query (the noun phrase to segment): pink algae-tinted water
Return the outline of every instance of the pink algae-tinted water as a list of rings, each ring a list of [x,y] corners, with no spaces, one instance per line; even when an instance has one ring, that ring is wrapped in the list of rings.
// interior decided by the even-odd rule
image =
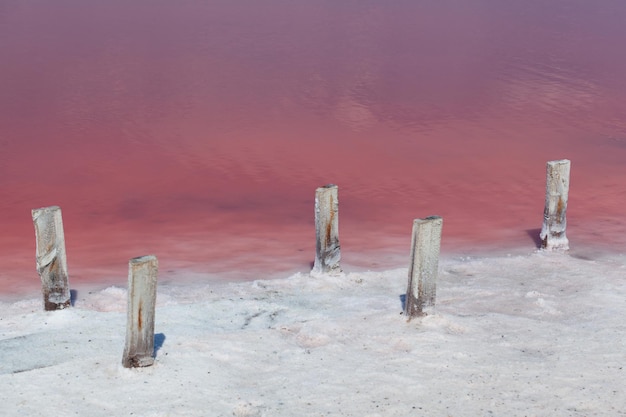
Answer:
[[[71,283],[124,283],[128,258],[153,252],[159,257],[163,280],[177,280],[196,272],[220,279],[261,278],[309,268],[314,254],[313,201],[315,188],[332,182],[340,186],[340,229],[344,262],[363,268],[393,267],[407,261],[412,219],[437,214],[444,218],[443,252],[460,253],[535,246],[543,212],[546,161],[567,158],[573,161],[567,229],[572,247],[592,246],[623,250],[626,244],[623,210],[626,176],[626,3],[618,0],[574,1],[453,0],[440,2],[393,1],[335,2],[237,1],[66,1],[44,2],[8,0],[0,5],[0,294],[37,285],[31,208],[58,204],[63,210]]]

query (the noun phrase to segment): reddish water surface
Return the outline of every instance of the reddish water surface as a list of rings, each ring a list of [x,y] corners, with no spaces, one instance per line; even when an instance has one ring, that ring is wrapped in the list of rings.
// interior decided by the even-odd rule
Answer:
[[[58,204],[63,208],[71,283],[125,283],[128,258],[149,253],[159,256],[162,280],[179,280],[193,271],[221,279],[247,279],[308,270],[314,254],[313,201],[315,187],[333,182],[340,186],[340,228],[344,262],[363,268],[382,268],[407,261],[412,219],[437,214],[444,217],[443,251],[454,253],[526,247],[532,250],[542,220],[546,160],[566,158],[573,160],[567,230],[573,248],[587,245],[623,250],[626,246],[623,206],[626,198],[626,2],[619,0],[578,1],[566,0],[334,1],[168,1],[2,0],[0,12],[0,293],[37,285],[31,208]]]

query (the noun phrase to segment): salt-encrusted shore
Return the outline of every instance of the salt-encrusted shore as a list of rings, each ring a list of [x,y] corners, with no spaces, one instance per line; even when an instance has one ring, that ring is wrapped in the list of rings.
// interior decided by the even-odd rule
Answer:
[[[216,284],[160,284],[156,312],[156,361],[153,367],[126,370],[121,364],[125,327],[126,289],[118,287],[79,292],[72,309],[44,313],[39,296],[0,304],[0,414],[8,416],[69,415],[110,416],[480,416],[568,416],[621,415],[625,413],[626,357],[626,256],[617,254],[571,254],[537,253],[489,258],[442,258],[434,313],[408,322],[401,312],[407,281],[407,268],[378,272],[347,272],[340,276],[311,277],[307,272],[282,279]]]

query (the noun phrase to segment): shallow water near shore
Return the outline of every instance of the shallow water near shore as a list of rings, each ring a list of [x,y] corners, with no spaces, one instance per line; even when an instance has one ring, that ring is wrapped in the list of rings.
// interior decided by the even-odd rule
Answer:
[[[175,282],[190,274],[208,280],[246,280],[308,271],[314,254],[313,199],[315,188],[331,182],[340,186],[340,235],[345,263],[356,269],[380,270],[404,265],[408,256],[412,219],[437,214],[444,218],[443,252],[450,255],[534,250],[542,219],[546,161],[567,158],[573,161],[567,229],[573,249],[582,254],[601,251],[621,252],[626,244],[623,208],[626,197],[626,62],[622,42],[626,35],[626,3],[610,0],[593,2],[533,1],[361,2],[357,3],[268,1],[156,3],[143,0],[101,4],[91,1],[62,0],[51,3],[9,0],[0,4],[0,81],[3,93],[0,100],[0,293],[29,291],[37,287],[31,209],[55,204],[63,208],[70,277],[72,285],[124,284],[128,259],[150,253],[159,256],[162,279]]]

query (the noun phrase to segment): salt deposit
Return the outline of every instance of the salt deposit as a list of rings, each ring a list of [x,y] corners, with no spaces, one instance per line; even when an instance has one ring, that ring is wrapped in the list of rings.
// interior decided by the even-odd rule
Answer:
[[[156,361],[153,367],[126,370],[121,364],[125,325],[126,290],[117,286],[89,292],[78,290],[73,309],[44,313],[39,297],[0,303],[0,414],[9,416],[68,415],[112,416],[405,416],[409,415],[456,416],[506,415],[561,416],[624,415],[626,374],[626,327],[622,318],[626,315],[626,256],[577,253],[573,255],[538,252],[526,255],[491,258],[447,258],[441,259],[436,308],[430,315],[407,322],[402,313],[402,299],[407,283],[407,269],[313,277],[304,272],[282,279],[226,284],[161,285],[158,294],[155,331]]]

